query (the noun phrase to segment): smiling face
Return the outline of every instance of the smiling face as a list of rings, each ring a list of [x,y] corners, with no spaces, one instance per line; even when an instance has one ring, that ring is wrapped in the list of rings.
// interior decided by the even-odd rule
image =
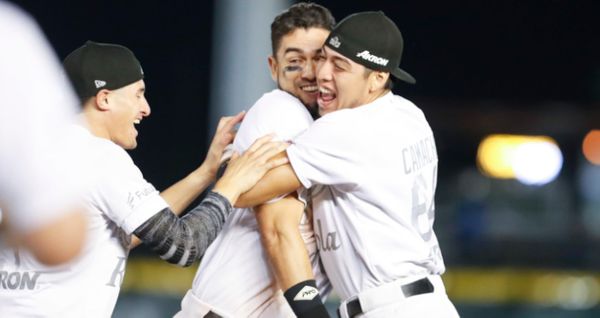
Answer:
[[[322,116],[326,114],[340,109],[349,108],[353,108],[370,103],[388,91],[384,87],[390,73],[371,71],[365,67],[351,60],[326,46],[323,49],[323,56],[319,63],[317,74],[317,80],[319,87],[318,101],[319,113]]]
[[[108,138],[115,143],[125,149],[132,149],[136,148],[138,131],[136,130],[135,125],[139,124],[143,118],[150,115],[150,108],[145,96],[145,85],[143,79],[131,84],[115,90],[110,91],[105,97],[109,106],[109,118],[107,122],[108,134]]]
[[[276,81],[279,88],[299,98],[302,102],[309,110],[316,109],[316,103],[318,92],[316,77],[316,66],[321,56],[321,48],[330,31],[320,28],[313,27],[308,29],[298,28],[284,36],[281,40],[275,57],[269,56],[269,65],[271,72],[272,78]]]

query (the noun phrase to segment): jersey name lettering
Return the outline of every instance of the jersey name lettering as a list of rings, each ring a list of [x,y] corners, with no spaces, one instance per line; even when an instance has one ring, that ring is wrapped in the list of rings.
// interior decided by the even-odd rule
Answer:
[[[435,147],[435,143],[432,136],[429,136],[411,145],[402,149],[402,155],[404,166],[404,170],[405,174],[409,174],[417,171],[437,159],[437,155]]]
[[[324,238],[321,222],[321,220],[317,219],[317,231],[315,231],[315,235],[318,249],[322,251],[327,251],[336,250],[341,247],[341,243],[338,243],[337,235],[337,231],[328,232]]]
[[[22,290],[25,289],[30,290],[34,290],[37,284],[37,281],[41,274],[42,273],[34,271],[22,272],[16,272],[0,271],[0,288],[14,290],[18,289]]]

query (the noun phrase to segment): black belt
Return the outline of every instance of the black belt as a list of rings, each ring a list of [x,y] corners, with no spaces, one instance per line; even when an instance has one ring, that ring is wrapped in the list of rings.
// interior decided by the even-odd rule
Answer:
[[[430,280],[426,277],[408,284],[402,285],[401,288],[405,298],[422,294],[430,293],[434,291],[434,288]],[[362,307],[358,298],[357,298],[346,303],[347,316],[351,318],[363,313]],[[338,309],[338,317],[339,315],[339,311]]]
[[[214,313],[215,312],[210,311],[205,315],[204,314],[203,318],[221,318],[223,317],[219,315]]]

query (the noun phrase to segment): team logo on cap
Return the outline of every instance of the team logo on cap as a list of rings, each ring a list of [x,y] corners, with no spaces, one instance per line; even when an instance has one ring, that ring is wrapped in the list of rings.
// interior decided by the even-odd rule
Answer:
[[[341,43],[338,37],[336,36],[334,37],[333,37],[329,40],[329,44],[334,47],[338,49],[341,44]]]
[[[370,52],[366,50],[362,52],[360,52],[355,56],[360,57],[365,60],[382,66],[386,66],[390,60],[380,57],[370,54]]]
[[[94,81],[96,88],[100,88],[105,86],[106,84],[106,82],[101,80],[96,80]]]

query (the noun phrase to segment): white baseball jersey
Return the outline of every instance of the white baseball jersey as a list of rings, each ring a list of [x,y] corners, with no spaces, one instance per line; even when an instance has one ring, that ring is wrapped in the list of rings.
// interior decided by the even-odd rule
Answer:
[[[81,174],[78,165],[81,160],[77,148],[57,141],[59,135],[72,122],[77,106],[77,99],[52,50],[41,31],[33,20],[15,7],[4,2],[0,2],[0,90],[0,204],[3,208],[4,216],[17,231],[26,232],[41,226],[68,211],[69,205],[73,203]]]
[[[89,156],[88,168],[96,172],[90,190],[84,194],[89,213],[89,226],[86,243],[81,255],[77,259],[62,267],[54,268],[42,266],[30,255],[25,252],[4,250],[0,252],[0,317],[33,317],[37,316],[50,317],[111,317],[124,275],[126,261],[132,232],[144,222],[155,214],[168,206],[152,185],[146,181],[125,150],[109,140],[94,136],[82,126],[73,126],[69,137],[79,140]]]
[[[437,240],[432,228],[434,217],[434,196],[438,161],[432,132],[421,110],[409,101],[390,92],[371,103],[356,108],[340,110],[326,115],[318,120],[288,148],[287,152],[292,166],[301,183],[307,188],[314,187],[313,192],[314,229],[322,262],[334,288],[343,299],[353,296],[366,289],[404,277],[443,273],[444,266]]]
[[[256,219],[252,209],[235,209],[226,222],[222,231],[206,252],[193,283],[192,292],[197,299],[215,309],[214,311],[228,317],[295,317],[276,283],[261,243]],[[313,120],[306,108],[296,97],[277,89],[262,96],[246,114],[234,141],[234,149],[241,152],[250,146],[256,139],[269,133],[275,133],[280,140],[291,140],[312,125]],[[329,284],[320,269],[313,231],[305,215],[300,226],[301,233],[308,250],[318,286],[326,296],[329,290]]]

